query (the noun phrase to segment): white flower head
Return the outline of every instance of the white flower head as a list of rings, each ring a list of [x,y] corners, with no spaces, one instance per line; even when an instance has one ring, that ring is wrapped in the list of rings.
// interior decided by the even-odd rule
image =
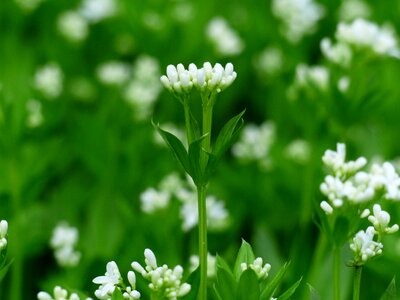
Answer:
[[[0,223],[0,250],[5,249],[7,245],[7,238],[8,226],[8,222],[5,220],[1,220]]]
[[[101,299],[102,299],[106,296],[111,296],[113,293],[117,285],[121,283],[122,279],[120,272],[117,265],[114,261],[111,261],[107,263],[106,268],[106,272],[104,276],[99,276],[93,279],[93,283],[98,284],[100,284],[99,288],[95,291],[95,296]],[[99,297],[104,297],[102,298]]]
[[[360,265],[364,264],[369,260],[374,257],[381,254],[382,252],[383,245],[373,240],[375,232],[375,228],[371,226],[366,229],[366,231],[362,230],[357,233],[350,244],[350,247],[353,252],[355,257],[354,260],[355,265]]]
[[[216,273],[216,256],[213,255],[209,253],[207,255],[207,276],[208,278],[212,278],[215,277]],[[189,257],[190,263],[190,271],[192,272],[196,270],[199,266],[200,260],[198,255],[193,255]]]
[[[71,293],[68,297],[68,291],[59,286],[55,286],[53,291],[53,295],[43,291],[40,291],[37,295],[37,299],[40,300],[80,300],[80,297],[75,293]],[[85,300],[93,300],[90,298],[85,298]]]
[[[148,188],[140,195],[141,205],[142,210],[147,213],[153,213],[166,207],[167,207],[170,201],[170,193],[162,190],[157,190],[154,188]]]
[[[129,79],[130,75],[130,66],[122,62],[116,61],[110,61],[101,64],[97,69],[97,76],[100,82],[107,85],[121,85],[125,83]]]
[[[43,66],[37,70],[34,76],[34,84],[35,88],[43,94],[46,98],[50,99],[54,99],[60,96],[62,92],[63,88],[63,78],[64,76],[60,67],[55,63],[50,63]]]
[[[295,82],[297,86],[302,87],[307,87],[311,86],[323,91],[327,90],[329,83],[330,75],[329,71],[326,67],[322,66],[308,66],[304,64],[299,64],[296,68],[296,73]]]
[[[115,14],[117,9],[115,0],[84,0],[81,5],[79,9],[79,13],[88,21],[94,23],[99,22],[106,18],[111,17]]]
[[[390,214],[387,212],[381,209],[381,207],[378,203],[373,206],[373,215],[368,216],[368,220],[372,223],[374,227],[376,232],[379,234],[388,234],[393,233],[399,230],[399,226],[396,224],[392,225],[394,226],[389,227],[390,218]]]
[[[52,237],[50,241],[50,244],[54,251],[54,255],[58,264],[65,267],[71,267],[76,266],[79,262],[81,255],[81,253],[75,250],[76,243],[78,242],[79,234],[77,228],[70,226],[66,222],[61,222],[54,228]]]
[[[250,268],[250,269],[254,270],[258,278],[263,280],[267,278],[269,274],[268,274],[271,268],[271,265],[267,263],[265,264],[263,264],[263,260],[261,257],[257,257],[254,261],[254,262],[249,264],[245,263],[241,263],[240,268],[241,266],[241,270],[244,271]]]
[[[75,11],[66,11],[61,14],[58,18],[57,23],[57,27],[60,33],[67,39],[72,42],[81,42],[86,39],[89,33],[89,26],[85,18],[82,17],[82,15]]]

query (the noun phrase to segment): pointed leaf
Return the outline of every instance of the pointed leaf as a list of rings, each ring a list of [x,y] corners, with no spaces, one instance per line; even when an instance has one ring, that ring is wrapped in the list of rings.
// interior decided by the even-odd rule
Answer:
[[[3,262],[3,265],[0,270],[0,282],[1,282],[3,278],[4,278],[8,271],[13,261],[11,260],[4,264]]]
[[[287,269],[290,264],[290,260],[289,262],[285,263],[278,272],[272,280],[266,286],[262,292],[261,295],[260,299],[263,300],[270,300],[271,296],[272,297],[278,286],[281,282],[285,273],[286,273]]]
[[[216,263],[217,273],[219,269],[224,269],[233,276],[232,272],[229,266],[224,259],[217,254],[216,259]]]
[[[276,299],[279,300],[286,300],[290,298],[293,295],[300,284],[302,280],[302,276],[297,282],[292,285],[289,289]]]
[[[395,277],[394,276],[391,282],[382,296],[381,296],[380,300],[393,300],[398,299],[397,296],[396,285],[395,281]]]
[[[243,239],[242,238],[242,243],[238,253],[237,256],[234,267],[234,275],[236,280],[238,281],[241,274],[242,273],[241,266],[242,263],[250,264],[254,262],[255,258],[251,245],[248,243]]]
[[[184,146],[180,140],[174,135],[160,128],[159,125],[153,123],[153,124],[172,151],[177,159],[188,174],[191,175],[191,171],[189,159],[188,154]]]
[[[197,298],[199,288],[200,278],[200,269],[198,268],[192,272],[189,276],[186,282],[191,285],[191,289],[189,293],[186,296],[182,297],[182,300],[196,300]]]
[[[241,274],[238,285],[237,291],[237,295],[236,299],[239,300],[259,300],[260,294],[260,290],[258,280],[258,278],[255,272],[251,269],[247,269]]]
[[[114,292],[111,299],[114,300],[125,300],[121,291],[119,288],[116,288],[114,291]]]
[[[230,269],[228,265],[221,257],[217,255],[217,261],[216,263],[217,267],[216,280],[215,289],[217,293],[221,299],[235,299],[236,290],[237,284]]]
[[[308,288],[309,286],[310,296],[310,300],[321,300],[320,294],[319,293],[312,285],[307,283]]]

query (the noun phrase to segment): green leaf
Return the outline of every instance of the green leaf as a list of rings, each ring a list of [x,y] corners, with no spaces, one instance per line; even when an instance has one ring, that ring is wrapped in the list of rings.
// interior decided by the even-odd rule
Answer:
[[[262,291],[260,299],[263,300],[270,300],[271,296],[272,297],[278,286],[281,282],[283,278],[283,277],[287,270],[289,265],[290,265],[290,261],[286,263],[285,263],[278,272],[275,276],[271,281],[271,282],[267,284],[263,291]]]
[[[349,231],[349,222],[347,218],[340,216],[336,219],[336,220],[333,231],[333,235],[335,244],[337,247],[341,247],[348,239]]]
[[[153,122],[153,124],[172,151],[177,159],[188,174],[192,176],[191,171],[188,153],[187,152],[184,146],[180,140],[174,135],[162,129],[158,125]]]
[[[258,278],[255,272],[251,269],[247,269],[241,274],[238,285],[237,291],[237,295],[236,299],[239,300],[258,300],[260,296],[260,290],[258,280]]]
[[[286,300],[290,298],[294,293],[300,284],[302,280],[302,276],[297,282],[292,285],[289,289],[276,299],[279,300]]]
[[[254,262],[255,258],[251,245],[248,243],[243,239],[242,238],[242,243],[238,253],[236,259],[234,267],[234,271],[233,271],[236,281],[238,281],[240,276],[241,276],[242,271],[241,270],[241,264],[244,263],[249,264]]]
[[[229,267],[225,261],[219,256],[217,254],[217,269],[215,289],[216,292],[221,299],[235,299],[237,284]]]
[[[199,288],[200,280],[200,268],[198,268],[192,272],[189,276],[186,282],[191,285],[191,289],[189,293],[186,296],[182,297],[182,300],[196,300],[197,298]]]
[[[232,118],[224,125],[219,134],[216,140],[213,152],[217,159],[219,159],[232,143],[234,138],[239,131],[240,129],[243,125],[243,121],[242,116],[244,115],[245,111],[244,109],[242,112]]]
[[[14,260],[11,260],[9,261],[2,266],[0,270],[0,282],[1,282],[7,273],[13,261]]]
[[[311,284],[307,283],[308,288],[309,286],[310,296],[310,300],[320,300],[321,298],[319,293]]]
[[[125,300],[123,296],[122,291],[118,288],[117,287],[114,291],[114,292],[111,299],[114,300]]]
[[[395,281],[395,277],[393,277],[393,278],[383,295],[381,296],[380,300],[394,300],[398,299],[397,296],[396,285]]]
[[[207,135],[205,135],[194,141],[189,145],[189,149],[188,153],[190,166],[191,174],[192,172],[191,176],[193,180],[197,186],[200,185],[204,184],[204,171],[201,166],[200,161],[200,157],[202,150],[204,153],[204,151],[201,146],[201,143]]]

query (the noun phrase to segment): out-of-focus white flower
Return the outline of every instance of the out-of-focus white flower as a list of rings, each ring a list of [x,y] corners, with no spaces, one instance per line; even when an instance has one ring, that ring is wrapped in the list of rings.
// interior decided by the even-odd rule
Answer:
[[[232,150],[233,155],[241,160],[248,161],[259,161],[262,165],[266,165],[269,160],[269,154],[271,147],[275,141],[275,137],[276,131],[275,124],[271,122],[264,122],[259,126],[252,124],[248,124],[243,128],[238,141],[233,145]]]
[[[359,266],[364,264],[370,259],[382,253],[383,244],[373,241],[375,229],[371,226],[369,226],[366,231],[363,230],[359,231],[353,239],[350,245],[350,249],[354,252],[354,264]]]
[[[345,43],[354,47],[369,49],[379,55],[385,55],[400,58],[399,55],[400,51],[394,30],[388,26],[384,26],[380,27],[376,24],[363,19],[355,19],[351,24],[339,23],[335,35],[338,42]]]
[[[213,45],[216,52],[224,56],[232,56],[240,54],[243,50],[244,46],[243,42],[235,31],[230,27],[228,23],[224,18],[220,17],[215,17],[209,22],[207,26],[206,33],[207,37]]]
[[[57,24],[58,29],[61,34],[65,37],[72,42],[80,42],[86,39],[89,33],[89,28],[86,19],[82,17],[82,15],[75,11],[65,11],[58,17]]]
[[[186,23],[192,19],[194,15],[194,10],[193,6],[190,2],[184,1],[178,1],[175,5],[172,11],[174,19],[179,22],[182,23]]]
[[[146,55],[142,55],[137,58],[134,64],[133,69],[132,78],[128,83],[124,91],[124,99],[131,105],[134,112],[134,116],[136,120],[146,120],[152,112],[155,103],[161,91],[161,85],[159,81],[160,75],[161,74],[158,61],[153,57]]]
[[[50,63],[44,66],[43,66],[37,70],[34,76],[34,85],[36,89],[42,93],[45,97],[49,99],[53,99],[59,97],[63,89],[63,75],[62,71],[58,65],[54,63]]]
[[[338,90],[343,93],[347,92],[350,85],[350,78],[348,76],[344,76],[340,78],[338,82]]]
[[[213,254],[208,253],[207,256],[207,277],[211,278],[215,277],[216,273],[216,256],[211,255]],[[190,270],[191,272],[195,271],[198,267],[200,262],[199,256],[197,255],[193,255],[189,257],[190,265]]]
[[[303,64],[299,64],[296,68],[296,73],[295,84],[300,87],[307,87],[311,86],[323,91],[328,89],[329,84],[329,80],[330,76],[329,71],[326,67],[322,66],[310,66]]]
[[[51,246],[54,250],[54,254],[57,262],[60,266],[69,267],[76,266],[79,262],[81,255],[82,254],[74,249],[78,241],[79,235],[77,228],[69,226],[66,222],[62,222],[54,228],[52,237],[50,243]]]
[[[393,226],[389,227],[390,218],[390,214],[387,212],[381,209],[381,207],[378,203],[373,206],[373,215],[368,216],[368,219],[373,225],[377,233],[382,235],[383,234],[388,234],[396,232],[400,229],[399,228],[398,224],[394,224]]]
[[[370,175],[371,173],[371,183],[375,189],[384,191],[384,198],[387,199],[400,201],[400,178],[393,165],[387,161],[382,164],[374,164],[371,168]]]
[[[340,4],[339,13],[339,18],[343,21],[347,21],[345,22],[351,21],[358,18],[365,18],[369,17],[371,13],[371,9],[368,4],[364,1],[360,0],[343,0],[341,6]]]
[[[282,70],[283,64],[283,59],[284,59],[282,51],[278,48],[272,47],[268,47],[255,57],[253,64],[255,68],[261,75],[265,75],[272,76],[278,73]]]
[[[1,220],[0,223],[0,250],[2,250],[6,248],[7,244],[7,238],[8,226],[8,222],[5,220]]]
[[[117,264],[113,261],[111,261],[107,263],[106,268],[106,272],[104,276],[99,276],[93,279],[93,283],[101,285],[99,287],[95,292],[96,297],[100,299],[107,299],[112,296],[113,293],[117,285],[121,283],[122,282],[122,278],[119,270]]]
[[[79,9],[80,14],[90,22],[95,23],[101,21],[106,18],[114,16],[116,12],[116,4],[114,0],[83,0]]]
[[[148,28],[155,31],[158,31],[163,28],[164,24],[164,22],[160,14],[154,11],[148,11],[143,13],[142,18],[143,24]]]
[[[234,70],[232,63],[226,63],[225,69],[221,64],[217,63],[213,67],[209,62],[205,62],[199,70],[195,64],[190,64],[188,71],[182,64],[178,64],[176,67],[172,65],[168,65],[166,75],[161,76],[160,80],[169,91],[179,98],[183,95],[190,93],[193,87],[194,87],[201,92],[213,94],[219,93],[231,85],[238,75]]]
[[[166,207],[167,207],[170,201],[170,195],[169,193],[162,190],[157,190],[153,188],[149,188],[143,192],[140,196],[141,204],[141,209],[146,213],[153,213]]]
[[[75,293],[71,293],[68,297],[68,291],[59,286],[55,286],[53,291],[53,295],[43,291],[40,291],[37,295],[37,299],[40,300],[80,300],[80,297]],[[87,300],[92,300],[92,298],[81,298]]]
[[[242,271],[244,271],[248,269],[250,269],[254,270],[258,278],[264,280],[262,279],[266,279],[271,268],[271,265],[267,263],[263,265],[263,260],[261,257],[257,257],[254,261],[253,263],[248,264],[243,262],[240,266]]]
[[[144,256],[145,254],[145,267],[141,266],[138,262],[134,261],[131,265],[134,270],[142,275],[146,279],[150,282],[148,287],[152,290],[162,294],[168,299],[176,300],[179,296],[180,297],[184,296],[189,293],[191,288],[190,284],[182,283],[183,268],[179,265],[175,266],[172,270],[166,265],[158,266],[156,258],[153,252],[149,249],[145,249]]]
[[[97,69],[97,76],[100,81],[104,84],[109,85],[121,85],[127,82],[130,76],[130,66],[125,63],[117,61],[110,61],[101,64]]]
[[[274,15],[280,19],[283,24],[281,30],[284,35],[290,42],[295,43],[299,42],[304,36],[314,33],[317,27],[317,23],[324,15],[324,7],[312,0],[272,0],[272,11]]]
[[[310,158],[310,151],[311,153],[310,144],[305,140],[299,139],[295,139],[297,140],[294,140],[286,147],[285,152],[286,156],[290,159],[296,162],[303,164],[308,162]]]
[[[42,105],[39,101],[34,99],[30,99],[26,104],[27,114],[28,112],[27,121],[27,126],[31,128],[34,128],[40,126],[43,122]]]
[[[351,49],[348,45],[344,43],[340,43],[334,44],[332,42],[329,38],[325,38],[321,41],[320,45],[322,52],[327,59],[332,62],[347,68],[350,64],[352,59],[352,54],[353,56]]]

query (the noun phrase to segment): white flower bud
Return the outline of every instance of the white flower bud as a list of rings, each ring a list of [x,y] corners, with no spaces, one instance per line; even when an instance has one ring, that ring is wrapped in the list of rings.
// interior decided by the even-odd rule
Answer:
[[[146,248],[144,252],[145,257],[145,261],[146,265],[152,268],[152,269],[156,269],[157,267],[157,263],[156,258],[154,254],[150,249]]]
[[[326,201],[322,201],[320,204],[320,206],[324,211],[327,215],[328,213],[328,215],[333,213],[333,209],[331,205],[327,202]]]

